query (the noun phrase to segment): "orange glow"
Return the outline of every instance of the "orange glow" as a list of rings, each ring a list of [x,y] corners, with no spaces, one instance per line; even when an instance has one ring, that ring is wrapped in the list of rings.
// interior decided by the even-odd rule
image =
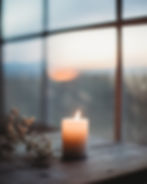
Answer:
[[[67,69],[63,68],[65,69],[57,69],[50,72],[49,75],[52,80],[59,82],[67,82],[75,79],[76,77],[77,79],[78,73],[79,72],[73,69],[65,68]]]

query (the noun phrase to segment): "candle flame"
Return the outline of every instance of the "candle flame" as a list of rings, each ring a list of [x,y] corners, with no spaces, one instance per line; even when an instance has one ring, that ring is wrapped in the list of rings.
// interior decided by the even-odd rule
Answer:
[[[78,110],[75,114],[74,118],[75,120],[79,120],[81,116],[81,111]]]

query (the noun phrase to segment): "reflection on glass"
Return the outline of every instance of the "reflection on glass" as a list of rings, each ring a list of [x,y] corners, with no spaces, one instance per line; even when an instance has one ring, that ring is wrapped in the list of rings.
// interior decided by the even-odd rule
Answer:
[[[134,17],[147,16],[147,0],[123,0],[123,11],[124,9],[123,14],[123,18],[130,18]]]
[[[31,116],[35,116],[38,120],[40,113],[40,109],[39,105],[40,101],[40,88],[41,68],[41,64],[42,60],[41,53],[41,42],[40,40],[36,40],[34,41],[28,41],[19,43],[19,42],[12,44],[6,44],[3,49],[4,55],[4,62],[5,82],[5,86],[6,108],[6,112],[10,111],[13,107],[15,107],[24,115]]]
[[[97,135],[97,136],[112,140],[113,134],[113,129],[114,101],[114,74],[116,58],[115,59],[116,51],[116,46],[115,29],[106,29],[108,30],[92,31],[85,31],[73,33],[59,35],[57,36],[53,36],[48,39],[48,46],[49,52],[48,61],[49,65],[48,74],[50,80],[49,91],[49,107],[50,111],[49,115],[49,121],[53,124],[59,126],[62,118],[66,116],[70,116],[74,114],[77,109],[81,110],[83,113],[83,115],[89,118],[91,122],[91,127],[92,133]]]
[[[142,142],[142,143],[146,142],[147,138],[146,130],[147,126],[146,121],[147,123],[147,115],[146,111],[147,107],[147,34],[146,36],[147,30],[147,26],[136,26],[131,27],[128,27],[124,28],[123,33],[124,38],[123,43],[123,50],[124,56],[123,54],[124,64],[124,102],[123,119],[125,127],[126,136],[125,136],[128,140],[132,140]]]
[[[49,27],[52,29],[56,29],[60,28],[73,26],[80,25],[95,23],[99,22],[112,21],[115,19],[115,0],[68,0],[49,0],[49,10],[50,8],[49,19],[50,23]]]
[[[30,1],[24,0],[4,0],[3,3],[3,33],[4,37],[8,37],[20,35],[34,32],[38,32],[42,30],[42,0],[28,0]]]

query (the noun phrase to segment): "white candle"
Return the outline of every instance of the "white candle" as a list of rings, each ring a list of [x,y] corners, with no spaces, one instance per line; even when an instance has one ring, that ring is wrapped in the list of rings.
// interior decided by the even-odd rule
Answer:
[[[62,137],[63,149],[63,153],[64,157],[74,158],[78,157],[82,157],[86,155],[86,148],[88,136],[89,124],[89,122],[87,118],[83,118],[80,116],[80,112],[77,112],[74,118],[64,118],[62,121]]]

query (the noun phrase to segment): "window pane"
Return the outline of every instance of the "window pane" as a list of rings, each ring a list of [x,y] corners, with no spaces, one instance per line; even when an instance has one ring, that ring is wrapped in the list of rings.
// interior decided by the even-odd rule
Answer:
[[[3,3],[3,33],[4,37],[10,37],[12,36],[26,34],[36,32],[34,33],[41,31],[42,29],[42,0],[28,0],[30,1],[24,0],[4,0]]]
[[[125,128],[124,130],[126,138],[126,139],[131,140],[139,141],[143,143],[146,142],[147,138],[146,130],[147,128],[147,112],[146,114],[147,108],[147,33],[147,26],[136,26],[131,27],[128,27],[124,28],[123,32],[124,36],[123,44],[123,48],[124,56],[123,54],[124,62],[124,108],[123,115]]]
[[[147,16],[147,0],[123,0],[124,4],[123,5],[123,11],[124,9],[123,14],[123,18],[130,18],[134,17]]]
[[[57,0],[50,0],[49,9],[50,7],[50,16],[49,14],[50,26],[49,24],[50,29],[57,29],[65,27],[69,27],[72,26],[89,24],[93,23],[109,21],[113,21],[115,18],[115,0],[61,0],[63,1]]]
[[[8,112],[11,108],[15,107],[24,115],[30,116],[32,115],[38,118],[39,118],[40,113],[40,109],[39,105],[40,101],[40,91],[41,69],[41,64],[42,60],[41,51],[41,42],[40,40],[37,40],[33,41],[20,42],[12,44],[7,44],[5,45],[3,50],[4,54],[4,63],[5,81],[5,85],[6,107],[6,111]]]
[[[92,31],[85,31],[74,33],[66,34],[50,37],[49,42],[49,47],[50,53],[48,57],[49,67],[48,75],[50,79],[49,104],[50,112],[49,121],[54,124],[59,126],[62,118],[66,116],[72,116],[76,110],[80,109],[85,117],[86,115],[90,120],[92,133],[99,136],[107,139],[112,141],[113,133],[114,109],[114,74],[116,58],[115,59],[116,51],[116,35],[115,29],[106,29],[108,30]]]

